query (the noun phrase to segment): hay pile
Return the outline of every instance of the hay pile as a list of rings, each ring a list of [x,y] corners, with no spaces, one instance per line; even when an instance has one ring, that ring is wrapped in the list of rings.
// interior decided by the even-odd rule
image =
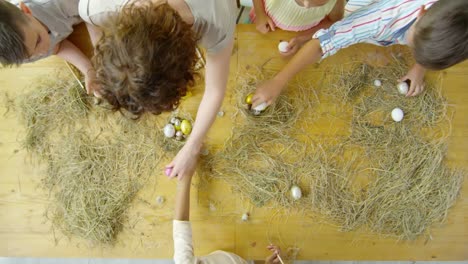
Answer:
[[[233,185],[233,189],[249,198],[255,205],[292,208],[308,208],[336,224],[345,231],[367,228],[380,234],[394,236],[400,239],[413,239],[428,232],[428,228],[435,223],[442,223],[450,208],[455,202],[461,188],[464,172],[449,168],[443,162],[447,149],[447,138],[450,132],[450,114],[445,100],[436,84],[427,82],[425,92],[416,97],[408,98],[399,94],[396,88],[397,79],[406,72],[407,66],[396,57],[391,64],[384,67],[378,67],[360,63],[350,68],[341,67],[330,70],[321,91],[324,98],[340,105],[341,112],[337,112],[338,118],[349,119],[349,133],[329,133],[325,135],[309,135],[306,126],[317,121],[319,110],[315,103],[313,89],[293,82],[290,86],[266,112],[259,116],[252,116],[243,106],[244,97],[254,89],[258,81],[269,77],[258,74],[238,77],[237,98],[239,110],[231,136],[227,141],[223,150],[216,154],[213,160],[214,177],[221,178]],[[397,124],[390,118],[390,111],[398,106],[406,113],[403,121]],[[293,201],[289,191],[293,184],[299,185],[305,197],[298,201]],[[372,84],[377,78],[383,85],[377,88]],[[349,118],[350,108],[353,115]]]
[[[142,186],[160,169],[158,165],[163,153],[154,145],[161,133],[158,122],[150,117],[144,117],[136,121],[124,117],[119,113],[112,113],[104,108],[95,108],[92,103],[92,98],[88,97],[78,83],[68,73],[61,73],[53,79],[44,79],[34,85],[30,91],[18,97],[17,110],[26,129],[23,144],[26,149],[47,166],[42,186],[51,193],[51,203],[47,212],[47,217],[52,220],[53,227],[59,229],[65,234],[78,236],[94,242],[112,243],[125,222],[126,211]]]

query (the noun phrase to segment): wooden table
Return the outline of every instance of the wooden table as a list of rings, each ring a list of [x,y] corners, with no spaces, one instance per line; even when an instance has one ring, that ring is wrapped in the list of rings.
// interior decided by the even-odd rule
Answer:
[[[299,212],[291,212],[287,217],[269,209],[255,208],[232,192],[225,182],[213,181],[202,191],[192,191],[192,218],[196,254],[201,255],[220,249],[234,252],[248,259],[263,259],[268,253],[264,247],[270,242],[279,244],[283,249],[294,246],[300,248],[299,259],[316,260],[466,260],[468,256],[468,181],[464,182],[461,196],[455,206],[450,210],[447,223],[432,230],[432,240],[421,239],[413,242],[399,242],[393,239],[363,236],[356,232],[342,233],[334,226],[315,222]],[[143,189],[134,203],[130,212],[130,226],[120,234],[117,244],[113,247],[90,246],[87,242],[76,239],[70,240],[60,235],[54,236],[50,223],[43,217],[48,203],[47,194],[37,186],[41,177],[38,168],[31,164],[25,151],[20,149],[19,143],[23,130],[12,113],[3,116],[5,109],[2,104],[0,111],[0,169],[0,256],[60,257],[148,258],[171,258],[173,250],[171,235],[175,182],[167,180],[160,172],[155,176],[156,180]],[[233,112],[234,99],[233,94],[237,74],[242,74],[246,67],[257,66],[270,59],[269,68],[279,70],[287,62],[278,55],[277,46],[278,40],[291,38],[292,34],[278,31],[267,35],[258,34],[253,25],[238,25],[235,49],[232,56],[230,81],[226,98],[223,105],[226,117],[217,119],[208,136],[210,142],[220,144],[227,138],[232,123],[229,117]],[[468,171],[468,94],[467,89],[468,61],[444,71],[443,86],[444,94],[456,110],[447,161]],[[58,68],[64,67],[64,62],[56,57],[20,67],[0,70],[0,86],[12,96],[21,92],[34,78],[52,73]],[[368,45],[358,45],[349,48],[326,60],[318,67],[312,66],[303,72],[302,76],[318,76],[322,74],[326,66],[362,57],[377,56],[391,50]],[[192,97],[184,103],[184,108],[195,111],[202,94],[202,90],[197,90]],[[157,195],[166,196],[166,203],[162,206],[156,206],[155,199]],[[250,221],[241,222],[241,215],[245,212],[250,212]],[[216,207],[216,210],[210,210],[210,205]]]

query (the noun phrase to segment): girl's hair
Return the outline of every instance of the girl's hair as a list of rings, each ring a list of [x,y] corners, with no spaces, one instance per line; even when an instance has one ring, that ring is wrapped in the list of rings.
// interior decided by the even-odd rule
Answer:
[[[197,37],[189,24],[183,21],[179,14],[167,4],[158,4],[149,3],[126,6],[119,14],[109,20],[103,32],[103,36],[97,44],[95,54],[93,58],[93,65],[96,71],[98,82],[101,86],[101,95],[112,105],[114,110],[125,109],[138,116],[146,112],[159,114],[163,111],[171,111],[177,107],[181,98],[186,94],[188,86],[193,85],[195,73],[194,68],[197,59],[196,50]]]

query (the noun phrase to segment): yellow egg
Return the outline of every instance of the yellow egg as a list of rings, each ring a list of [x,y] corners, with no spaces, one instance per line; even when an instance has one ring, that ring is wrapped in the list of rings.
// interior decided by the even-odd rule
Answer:
[[[182,123],[180,119],[176,118],[174,124],[174,128],[175,126],[176,131],[180,131],[181,129],[181,123]]]
[[[250,105],[251,104],[252,104],[253,95],[255,94],[251,93],[248,95],[247,96],[245,99],[245,102]]]
[[[182,119],[181,125],[180,127],[183,134],[186,135],[190,134],[192,129],[192,125],[191,125],[190,121],[184,119],[183,121]]]

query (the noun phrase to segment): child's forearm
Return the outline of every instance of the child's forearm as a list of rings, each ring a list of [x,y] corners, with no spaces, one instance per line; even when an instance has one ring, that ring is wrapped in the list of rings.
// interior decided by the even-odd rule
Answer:
[[[81,50],[77,48],[74,44],[67,40],[63,40],[59,45],[60,45],[58,50],[56,54],[58,56],[77,67],[83,74],[87,74],[89,70],[93,69],[91,62]]]
[[[177,188],[175,200],[175,211],[174,220],[184,221],[188,221],[189,220],[190,210],[190,196],[191,178],[193,177],[183,177],[177,184]]]
[[[266,15],[265,9],[264,7],[263,0],[255,0],[251,1],[253,2],[254,9],[256,16],[263,15],[267,16]]]
[[[305,44],[298,52],[288,63],[274,78],[276,80],[285,85],[288,81],[303,69],[307,66],[320,60],[322,56],[322,50],[318,39],[312,39]]]

